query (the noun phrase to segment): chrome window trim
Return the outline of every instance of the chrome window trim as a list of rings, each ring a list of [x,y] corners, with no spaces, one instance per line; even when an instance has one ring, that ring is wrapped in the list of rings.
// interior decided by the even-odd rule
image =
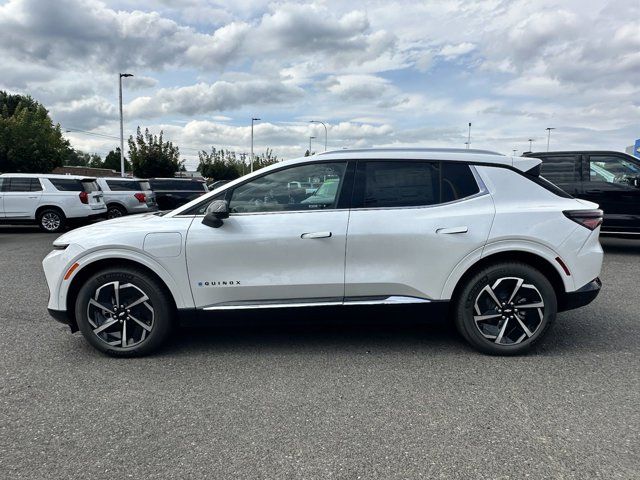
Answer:
[[[382,305],[420,304],[432,303],[433,300],[417,297],[390,295],[378,298],[364,297],[360,299],[357,297],[353,297],[342,299],[328,299],[316,301],[307,298],[301,299],[283,299],[258,303],[241,302],[234,304],[226,304],[211,305],[200,309],[204,311],[225,310],[243,310],[252,309],[285,308],[310,307],[319,306]]]

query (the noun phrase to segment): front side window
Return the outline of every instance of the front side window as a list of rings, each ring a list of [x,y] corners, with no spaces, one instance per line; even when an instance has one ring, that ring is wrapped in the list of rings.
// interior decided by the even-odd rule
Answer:
[[[336,207],[346,168],[346,162],[335,162],[333,163],[320,163],[300,165],[276,171],[257,178],[235,188],[231,194],[229,205],[232,213],[248,213],[328,209]]]
[[[589,156],[589,182],[604,182],[612,184],[616,184],[622,187],[635,187],[640,181],[640,164],[631,161],[617,156],[595,155]]]

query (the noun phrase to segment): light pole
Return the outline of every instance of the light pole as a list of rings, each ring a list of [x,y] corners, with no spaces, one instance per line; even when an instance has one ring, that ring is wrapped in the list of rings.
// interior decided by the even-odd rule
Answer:
[[[309,154],[311,157],[312,153],[312,139],[313,139],[317,138],[314,136],[310,136],[309,139]]]
[[[262,120],[259,118],[253,118],[252,116],[251,123],[251,151],[250,168],[250,172],[253,172],[254,150],[254,122]]]
[[[517,149],[513,149],[512,152],[513,152],[513,156],[516,156]]]
[[[555,129],[555,127],[547,127],[546,129],[548,132],[547,150],[547,152],[549,151],[550,141],[550,139],[551,131]]]
[[[324,122],[315,120],[311,120],[310,123],[318,123],[323,125],[325,132],[325,136],[324,151],[328,150],[327,149],[327,127],[325,123]]]
[[[466,143],[466,148],[469,149],[470,149],[471,128],[472,124],[470,121],[468,124],[468,139]]]
[[[119,101],[120,123],[120,149],[121,171],[121,176],[124,177],[125,175],[124,147],[123,122],[123,116],[122,93],[122,77],[132,77],[134,74],[124,73],[119,73]]]
[[[532,142],[535,141],[531,138],[528,139],[529,145],[529,150],[530,152],[534,151],[532,149]]]

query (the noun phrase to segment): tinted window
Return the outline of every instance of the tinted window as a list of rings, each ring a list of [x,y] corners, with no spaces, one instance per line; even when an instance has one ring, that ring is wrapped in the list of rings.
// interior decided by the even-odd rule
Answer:
[[[230,201],[230,208],[233,213],[303,210],[314,210],[335,208],[347,165],[344,161],[333,163],[320,163],[300,165],[280,170],[261,176],[235,188],[231,194]]]
[[[441,165],[441,202],[443,203],[457,200],[477,194],[480,190],[473,174],[469,166],[465,164],[457,162],[443,162]]]
[[[10,192],[22,192],[41,191],[42,189],[40,182],[37,178],[11,178],[6,180],[6,185],[4,185],[3,191]]]
[[[640,176],[640,164],[631,161],[621,157],[601,155],[593,155],[589,157],[589,182],[603,182],[625,186],[633,187]]]
[[[580,176],[579,169],[577,165],[577,160],[575,155],[568,156],[557,156],[541,157],[542,161],[541,168],[541,175],[550,181],[556,184],[563,184],[579,182],[580,180]]]
[[[106,180],[107,184],[112,191],[139,191],[144,190],[141,185],[141,183],[137,181],[127,180]]]
[[[196,181],[184,180],[163,179],[161,180],[150,180],[150,185],[153,190],[180,191],[188,191],[199,192],[206,191],[204,183]]]
[[[84,188],[81,181],[74,179],[70,179],[50,178],[49,180],[57,190],[62,191],[75,191],[79,192],[84,191]]]

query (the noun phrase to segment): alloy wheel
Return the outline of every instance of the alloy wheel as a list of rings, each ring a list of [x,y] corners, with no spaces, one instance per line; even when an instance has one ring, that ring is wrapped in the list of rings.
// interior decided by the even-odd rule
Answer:
[[[41,219],[41,223],[44,229],[48,231],[54,231],[60,228],[61,223],[61,219],[59,215],[53,212],[46,212]]]
[[[526,283],[524,279],[517,277],[505,277],[497,279],[492,285],[486,285],[480,292],[476,298],[474,306],[474,323],[483,337],[500,345],[513,345],[518,344],[533,336],[543,323],[545,306],[543,298],[539,291],[534,285]]]
[[[110,208],[108,211],[107,215],[108,219],[118,218],[123,216],[123,215],[122,211],[118,208]]]
[[[111,346],[126,348],[137,346],[147,338],[153,329],[155,316],[153,307],[147,294],[136,285],[115,281],[104,284],[97,289],[89,302],[87,309],[87,319],[95,335],[102,341]]]

